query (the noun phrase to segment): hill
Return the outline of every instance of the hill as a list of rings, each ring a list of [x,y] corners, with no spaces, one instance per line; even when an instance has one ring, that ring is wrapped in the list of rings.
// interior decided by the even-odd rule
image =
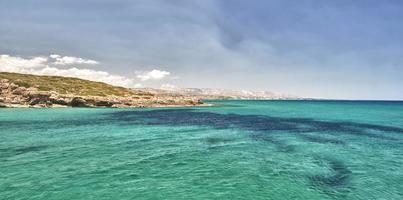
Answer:
[[[0,72],[0,107],[91,107],[150,107],[173,106],[193,106],[203,104],[198,99],[193,97],[160,95],[140,90],[135,90],[122,87],[113,86],[105,83],[86,80],[77,78],[53,76],[42,76],[27,74]]]
[[[111,96],[111,95],[123,97],[140,95],[143,96],[150,96],[151,94],[147,92],[132,90],[122,87],[113,86],[102,82],[98,82],[69,77],[51,76],[43,76],[27,74],[10,73],[6,72],[0,72],[0,79],[6,79],[20,87],[31,88],[29,87],[34,87],[38,89],[38,91],[53,91],[58,93],[62,95],[85,96]]]

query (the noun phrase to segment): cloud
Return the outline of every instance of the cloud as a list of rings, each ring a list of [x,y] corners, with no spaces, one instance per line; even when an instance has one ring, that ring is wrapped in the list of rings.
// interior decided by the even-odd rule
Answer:
[[[75,67],[67,69],[61,69],[53,67],[45,67],[40,70],[33,72],[34,74],[43,75],[61,76],[70,77],[74,77],[89,80],[103,82],[108,83],[112,85],[116,85],[126,87],[136,87],[135,80],[129,78],[123,77],[125,76],[114,75],[104,71],[98,71],[90,69],[79,69]]]
[[[154,69],[152,70],[147,72],[143,72],[137,75],[137,79],[138,78],[143,81],[152,80],[159,80],[164,78],[170,75],[171,73],[167,71],[157,70],[158,69]]]
[[[60,76],[69,77],[73,77],[95,81],[98,81],[108,83],[114,85],[126,87],[140,87],[141,85],[137,84],[136,80],[122,76],[118,75],[114,75],[104,71],[100,71],[89,69],[81,69],[74,67],[66,69],[60,69],[56,67],[51,66],[53,63],[49,61],[47,57],[40,57],[24,58],[15,56],[5,55],[0,55],[0,71],[5,72],[24,73],[28,74],[45,75]],[[50,58],[57,58],[57,55],[51,55]]]
[[[55,60],[54,64],[59,65],[79,64],[91,64],[89,65],[99,64],[99,62],[94,60],[79,58],[80,57],[62,56],[55,54],[53,54],[49,56],[50,58],[55,59]]]
[[[23,69],[23,68],[27,69],[45,67],[47,64],[48,59],[45,57],[34,57],[26,59],[19,57],[15,57],[7,55],[0,55],[0,69],[6,71],[11,71],[17,69]]]
[[[56,59],[62,57],[59,55],[55,54],[51,54],[49,57]]]

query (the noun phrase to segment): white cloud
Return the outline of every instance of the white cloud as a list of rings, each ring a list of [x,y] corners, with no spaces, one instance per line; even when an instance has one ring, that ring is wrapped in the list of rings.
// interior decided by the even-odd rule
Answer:
[[[49,57],[55,60],[53,64],[60,65],[80,64],[88,64],[92,65],[100,63],[99,62],[94,60],[79,58],[80,57],[62,56],[55,54],[51,54]]]
[[[159,80],[164,78],[170,75],[171,73],[167,71],[164,71],[155,69],[147,72],[143,72],[137,75],[137,79],[138,78],[143,81],[152,80]]]
[[[48,57],[56,59],[61,57],[61,56],[56,54],[52,54]]]
[[[46,66],[47,64],[48,59],[45,57],[34,57],[26,59],[19,57],[15,57],[7,55],[0,55],[0,69],[5,70],[3,71],[18,69],[26,68],[27,69],[34,68],[38,68]]]
[[[136,85],[134,80],[126,77],[117,75],[113,75],[107,72],[103,71],[98,71],[90,69],[80,69],[73,67],[74,68],[65,69],[61,69],[53,67],[46,67],[38,71],[34,72],[35,74],[44,75],[62,76],[69,77],[74,77],[89,80],[103,82],[115,85],[127,87],[133,87]]]
[[[8,55],[0,55],[0,71],[6,72],[23,73],[41,75],[49,75],[69,77],[73,77],[95,81],[105,82],[114,85],[128,87],[139,87],[140,85],[136,84],[134,79],[118,75],[114,75],[104,71],[100,71],[89,69],[81,69],[74,67],[66,69],[61,69],[51,66],[52,63],[48,61],[48,58],[44,57],[35,57],[26,59],[26,58],[10,56]],[[57,57],[57,55],[51,55],[50,57]]]

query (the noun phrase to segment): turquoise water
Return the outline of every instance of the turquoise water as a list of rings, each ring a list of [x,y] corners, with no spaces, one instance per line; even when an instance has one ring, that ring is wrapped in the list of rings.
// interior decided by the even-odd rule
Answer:
[[[204,108],[124,109],[0,109],[0,199],[403,199],[403,102],[301,101],[213,101],[220,106]]]

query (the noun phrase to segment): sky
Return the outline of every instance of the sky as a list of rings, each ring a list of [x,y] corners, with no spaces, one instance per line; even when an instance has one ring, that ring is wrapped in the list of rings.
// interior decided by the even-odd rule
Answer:
[[[42,0],[0,0],[0,71],[50,75],[71,76],[110,83],[127,87],[160,87],[164,88],[181,87],[264,90],[307,97],[345,99],[380,99],[403,100],[403,1],[399,0],[206,0]]]

